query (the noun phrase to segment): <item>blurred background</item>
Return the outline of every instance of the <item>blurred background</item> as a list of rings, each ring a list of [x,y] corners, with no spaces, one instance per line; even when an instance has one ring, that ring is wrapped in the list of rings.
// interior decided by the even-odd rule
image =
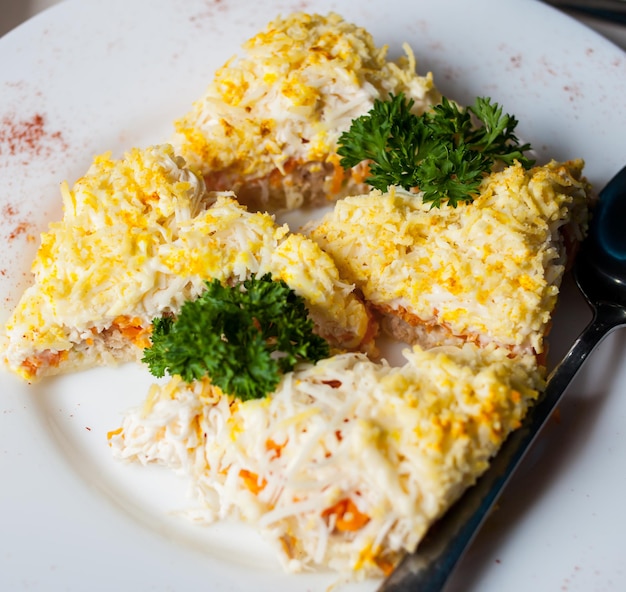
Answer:
[[[621,14],[623,23],[626,16],[626,0],[549,0],[550,4],[557,5],[566,12],[582,21],[621,47],[626,49],[626,25],[614,20],[600,19],[579,10],[575,10],[571,7],[583,5],[589,5],[594,10],[605,7],[616,8]],[[29,18],[50,7],[64,0],[0,0],[0,37]],[[97,0],[83,0],[87,1],[99,1]]]
[[[32,16],[58,3],[61,0],[0,0],[0,37]]]

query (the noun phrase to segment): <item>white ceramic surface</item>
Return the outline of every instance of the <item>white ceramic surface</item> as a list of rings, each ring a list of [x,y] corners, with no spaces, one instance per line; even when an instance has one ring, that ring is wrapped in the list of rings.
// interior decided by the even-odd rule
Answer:
[[[217,67],[274,15],[297,9],[337,12],[367,28],[396,55],[405,39],[417,51],[420,71],[433,70],[438,87],[463,102],[482,94],[492,96],[520,119],[519,133],[534,145],[541,158],[585,157],[588,177],[598,188],[626,162],[626,54],[600,36],[552,9],[530,0],[412,0],[385,2],[381,0],[275,0],[253,3],[241,0],[110,0],[106,2],[67,0],[0,38],[0,322],[4,320],[29,280],[28,268],[37,247],[38,233],[60,214],[59,182],[72,182],[85,171],[94,154],[109,150],[118,155],[131,146],[166,140],[173,120],[202,92]],[[105,434],[118,425],[123,410],[142,399],[149,378],[141,368],[94,370],[29,386],[0,371],[0,591],[192,590],[319,591],[335,580],[331,575],[284,575],[253,532],[224,524],[208,529],[191,526],[175,514],[186,506],[185,484],[167,471],[123,466],[109,458]],[[611,334],[569,389],[558,416],[550,422],[460,566],[450,586],[450,592],[601,591],[626,590],[624,492],[626,488],[626,331]],[[590,315],[568,280],[553,332],[553,360],[562,355]],[[374,581],[344,588],[360,592],[375,589]]]

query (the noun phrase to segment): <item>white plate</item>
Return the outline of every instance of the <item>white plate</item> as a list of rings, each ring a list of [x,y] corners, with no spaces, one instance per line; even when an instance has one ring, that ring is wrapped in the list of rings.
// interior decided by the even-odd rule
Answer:
[[[166,140],[174,118],[184,113],[205,88],[216,68],[272,17],[298,9],[337,12],[371,30],[379,44],[388,43],[394,56],[405,39],[415,48],[421,72],[432,69],[440,89],[462,101],[489,94],[520,119],[519,133],[534,145],[542,158],[585,157],[588,177],[598,188],[626,162],[626,56],[622,51],[584,27],[539,3],[517,0],[330,1],[274,0],[252,3],[247,0],[110,0],[106,2],[69,1],[44,13],[0,40],[0,297],[3,321],[29,280],[28,269],[46,222],[60,216],[59,182],[80,177],[95,154],[111,149],[116,156],[129,147]],[[0,590],[147,590],[162,591],[211,590],[302,591],[326,589],[333,575],[283,575],[271,555],[248,530],[229,527],[197,528],[174,516],[185,504],[185,485],[168,472],[118,465],[108,455],[105,433],[118,425],[122,411],[142,399],[148,378],[141,369],[127,367],[115,370],[97,370],[28,386],[4,372],[0,376]],[[611,335],[570,388],[556,421],[551,421],[458,570],[449,591],[626,590],[625,544],[626,438],[626,332]],[[588,311],[568,282],[552,339],[554,359],[563,353],[588,318]],[[374,590],[375,582],[348,586],[348,590]],[[17,129],[27,133],[20,139],[9,134]]]

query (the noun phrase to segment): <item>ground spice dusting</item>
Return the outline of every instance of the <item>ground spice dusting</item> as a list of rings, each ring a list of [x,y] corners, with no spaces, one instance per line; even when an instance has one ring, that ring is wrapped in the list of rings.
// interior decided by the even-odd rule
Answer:
[[[28,233],[33,226],[28,220],[24,220],[17,223],[7,236],[7,240],[11,241],[22,235],[26,235],[26,239],[30,241],[32,238]],[[2,215],[0,219],[0,222],[10,223],[18,214],[17,208],[10,204],[6,204],[2,210]]]
[[[6,218],[14,216],[17,213],[15,209],[12,205],[8,204],[4,206],[3,211],[3,217]]]
[[[8,115],[4,116],[0,123],[0,154],[38,156],[49,156],[58,150],[68,148],[60,131],[51,132],[47,129],[44,115],[37,113],[27,119],[17,119]]]
[[[19,236],[19,235],[27,233],[31,226],[31,224],[27,222],[21,222],[15,227],[8,237],[9,240],[13,240]]]

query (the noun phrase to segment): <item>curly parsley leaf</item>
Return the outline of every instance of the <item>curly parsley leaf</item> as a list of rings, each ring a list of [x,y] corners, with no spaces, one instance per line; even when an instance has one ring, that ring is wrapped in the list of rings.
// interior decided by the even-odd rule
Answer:
[[[207,282],[207,289],[198,299],[184,303],[177,318],[165,317],[154,319],[151,339],[152,345],[144,351],[143,361],[148,365],[152,374],[158,377],[177,374],[188,382],[207,376],[226,393],[232,394],[243,400],[262,397],[276,388],[283,373],[290,371],[298,361],[317,361],[330,355],[328,343],[313,332],[313,326],[303,300],[284,281],[274,281],[269,274],[259,278],[253,277],[234,287],[223,286],[218,280]]]
[[[365,182],[384,192],[391,185],[400,186],[408,190],[417,189],[423,193],[423,200],[438,208],[445,203],[455,207],[462,202],[472,202],[484,176],[490,172],[495,162],[500,161],[508,165],[518,161],[528,169],[534,162],[523,155],[531,148],[529,144],[520,145],[514,131],[518,123],[516,118],[502,112],[502,108],[488,98],[477,98],[473,106],[463,110],[444,97],[442,102],[420,116],[411,113],[415,101],[406,99],[402,93],[396,96],[391,95],[388,101],[376,100],[369,113],[354,120],[349,130],[340,135],[338,153],[341,157],[341,166],[347,169],[366,161],[369,165],[369,176]]]

